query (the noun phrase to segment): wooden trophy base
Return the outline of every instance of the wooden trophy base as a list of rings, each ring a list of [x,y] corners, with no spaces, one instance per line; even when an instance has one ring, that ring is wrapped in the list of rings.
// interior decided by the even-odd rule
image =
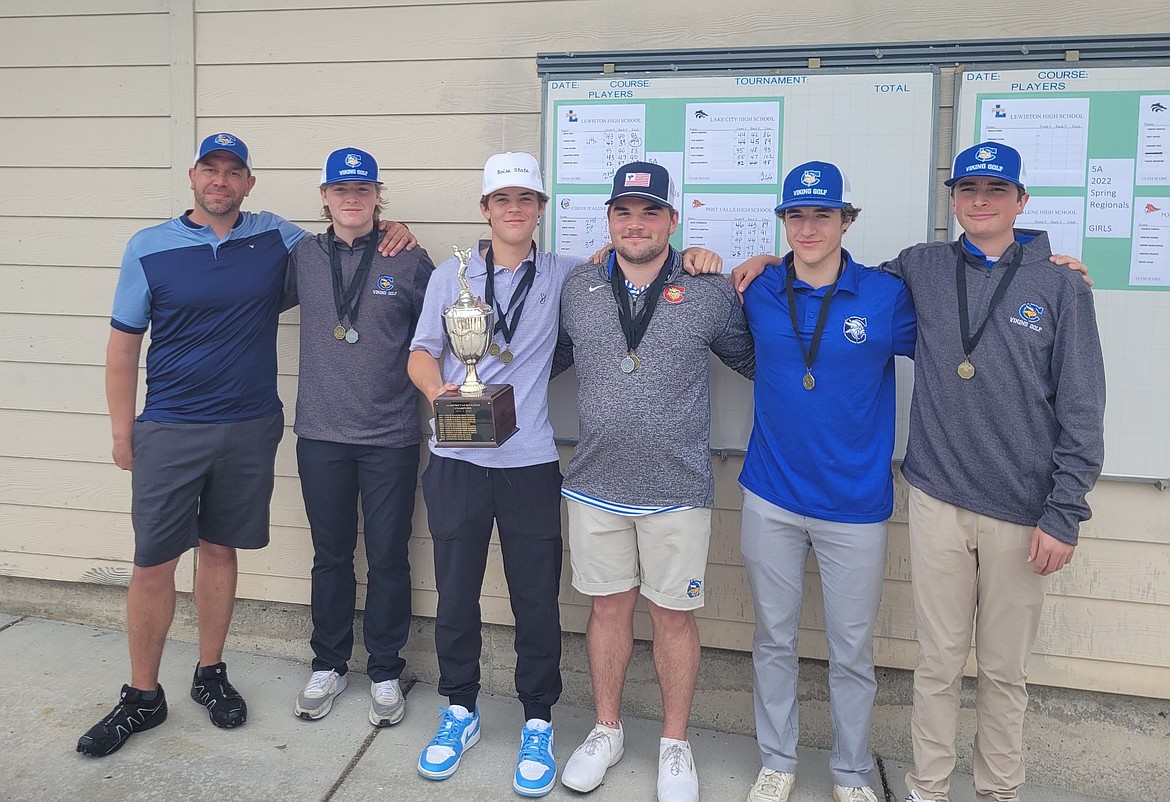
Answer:
[[[456,391],[450,391],[434,400],[436,447],[498,447],[517,432],[514,394],[511,384],[486,385],[484,392],[477,396],[465,396]]]

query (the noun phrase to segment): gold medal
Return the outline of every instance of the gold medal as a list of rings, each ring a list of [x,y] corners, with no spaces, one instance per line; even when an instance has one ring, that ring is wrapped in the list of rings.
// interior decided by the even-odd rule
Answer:
[[[804,388],[810,391],[814,389],[815,385],[815,380],[811,372],[807,372],[804,376],[802,382]]]
[[[488,350],[488,354],[492,356],[499,356],[501,352],[499,345],[494,341],[489,344]]]
[[[506,348],[499,353],[499,358],[502,363],[506,365],[513,361],[514,357],[510,349]]]
[[[334,339],[341,340],[345,339],[347,331],[345,326],[340,323],[334,328],[333,333]]]
[[[968,380],[974,377],[975,373],[975,368],[966,356],[963,361],[958,365],[957,372],[960,378],[964,380]]]

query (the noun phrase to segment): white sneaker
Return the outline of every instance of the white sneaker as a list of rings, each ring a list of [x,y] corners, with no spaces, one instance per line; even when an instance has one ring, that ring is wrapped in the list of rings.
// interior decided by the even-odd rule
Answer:
[[[314,671],[310,679],[298,697],[294,706],[294,712],[298,717],[308,720],[316,720],[322,718],[330,712],[334,699],[344,691],[347,686],[347,677],[332,670],[326,671]]]
[[[624,733],[620,726],[615,729],[597,723],[585,740],[571,755],[562,772],[562,784],[571,789],[580,792],[590,792],[601,784],[608,768],[616,764],[624,756]]]
[[[699,782],[689,742],[661,737],[657,789],[658,802],[699,802]]]
[[[789,796],[795,784],[795,777],[794,773],[776,771],[765,767],[761,769],[755,783],[747,795],[747,802],[788,802]]]
[[[868,786],[856,787],[847,787],[835,784],[833,798],[835,802],[878,802],[874,792]]]
[[[905,800],[905,802],[935,802],[933,799],[922,796],[915,790],[911,790]]]
[[[393,679],[380,682],[371,682],[371,704],[369,712],[369,720],[374,727],[387,727],[398,723],[404,718],[406,701],[401,691],[399,679]]]

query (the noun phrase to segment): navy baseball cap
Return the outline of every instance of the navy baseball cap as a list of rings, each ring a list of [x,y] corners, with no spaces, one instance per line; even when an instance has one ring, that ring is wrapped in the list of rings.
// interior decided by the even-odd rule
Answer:
[[[675,209],[675,186],[667,169],[662,165],[639,161],[622,165],[615,173],[611,195],[606,205],[620,198],[627,197],[640,197],[671,209]]]
[[[964,150],[955,157],[951,176],[943,183],[949,188],[963,178],[985,176],[1001,178],[1026,190],[1026,177],[1021,155],[1017,150],[1001,142],[982,142]]]
[[[320,184],[325,185],[344,182],[363,182],[380,184],[377,163],[373,156],[366,152],[355,148],[341,148],[330,153],[322,170]]]
[[[201,143],[196,152],[194,162],[197,163],[213,152],[221,151],[229,153],[235,156],[251,171],[252,165],[248,149],[245,143],[237,137],[227,132],[219,132],[206,137]]]
[[[778,213],[790,208],[803,207],[843,208],[851,202],[851,191],[848,179],[840,168],[830,162],[810,161],[797,166],[786,175],[782,187],[781,202],[774,210]]]

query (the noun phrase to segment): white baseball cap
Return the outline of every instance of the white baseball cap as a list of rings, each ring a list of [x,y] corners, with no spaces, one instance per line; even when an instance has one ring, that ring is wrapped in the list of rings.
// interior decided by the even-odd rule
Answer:
[[[546,194],[543,186],[540,168],[535,158],[530,154],[519,152],[507,152],[491,156],[485,163],[481,195],[486,196],[502,188],[513,187],[532,190],[542,195]]]

